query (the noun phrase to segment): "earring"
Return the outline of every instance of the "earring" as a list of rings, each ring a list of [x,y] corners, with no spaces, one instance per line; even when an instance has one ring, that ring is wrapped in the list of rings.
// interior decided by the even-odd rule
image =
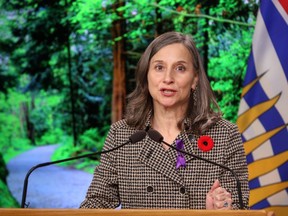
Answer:
[[[194,106],[196,105],[197,101],[197,95],[196,90],[197,92],[197,85],[194,90],[192,89],[191,88],[192,92],[193,96],[192,94]]]

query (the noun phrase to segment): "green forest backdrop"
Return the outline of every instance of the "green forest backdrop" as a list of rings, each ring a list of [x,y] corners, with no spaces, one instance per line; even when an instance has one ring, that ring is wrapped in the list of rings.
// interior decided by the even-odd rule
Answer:
[[[2,156],[0,158],[0,194],[6,194],[0,201],[0,207],[18,206],[9,195],[5,182],[7,174],[5,163],[18,154],[39,145],[62,144],[52,158],[56,159],[69,157],[92,151],[101,150],[109,125],[121,118],[125,107],[125,97],[134,87],[134,69],[141,54],[149,43],[159,34],[173,30],[191,34],[194,38],[202,56],[209,79],[225,118],[233,122],[237,120],[237,114],[242,84],[246,69],[247,60],[250,50],[258,6],[257,0],[141,0],[137,1],[101,0],[0,0],[0,143]],[[91,172],[99,161],[95,158],[78,161],[73,166]]]

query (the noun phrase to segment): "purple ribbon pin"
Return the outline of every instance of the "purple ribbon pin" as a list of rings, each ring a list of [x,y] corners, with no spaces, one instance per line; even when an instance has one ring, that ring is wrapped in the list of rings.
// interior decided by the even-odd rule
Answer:
[[[177,158],[176,165],[176,169],[180,168],[182,165],[182,167],[186,167],[186,161],[184,156],[181,152],[177,151]],[[184,144],[183,140],[179,139],[177,139],[176,142],[176,149],[183,150],[184,148]]]

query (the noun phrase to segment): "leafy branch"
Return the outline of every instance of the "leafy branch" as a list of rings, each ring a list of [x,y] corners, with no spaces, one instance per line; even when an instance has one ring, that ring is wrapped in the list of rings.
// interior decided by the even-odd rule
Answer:
[[[193,18],[203,18],[212,20],[217,22],[228,23],[242,26],[253,27],[255,26],[255,23],[247,23],[233,20],[216,17],[210,16],[211,15],[199,14],[192,14],[180,12],[173,10],[167,8],[159,5],[160,4],[154,3],[152,4],[148,4],[155,7],[166,11],[172,13],[183,16]]]

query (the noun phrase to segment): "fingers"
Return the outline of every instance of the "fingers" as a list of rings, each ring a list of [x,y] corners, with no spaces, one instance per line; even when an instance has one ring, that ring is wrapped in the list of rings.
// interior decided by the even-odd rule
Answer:
[[[209,191],[206,195],[206,209],[212,210],[213,208],[214,210],[214,202],[213,193],[219,186],[220,188],[220,184],[219,180],[215,180],[215,181],[211,187]]]
[[[211,187],[210,191],[207,193],[206,198],[206,209],[227,210],[233,209],[232,208],[232,202],[233,202],[231,194],[225,188],[221,187],[219,180],[216,180]]]
[[[220,187],[220,183],[218,179],[216,180],[215,181],[212,186],[209,192],[210,193],[211,193],[216,189]]]
[[[228,198],[224,200],[214,200],[214,209],[221,210],[227,209],[226,210],[232,209],[232,199],[230,198]]]
[[[218,188],[214,189],[212,193],[210,194],[213,200],[213,203],[214,209],[232,209],[232,202],[231,193],[229,193],[226,189],[221,187],[216,187]]]
[[[231,199],[231,195],[228,193],[221,193],[223,194],[219,194],[215,195],[214,199],[218,201],[224,201],[228,199]]]

